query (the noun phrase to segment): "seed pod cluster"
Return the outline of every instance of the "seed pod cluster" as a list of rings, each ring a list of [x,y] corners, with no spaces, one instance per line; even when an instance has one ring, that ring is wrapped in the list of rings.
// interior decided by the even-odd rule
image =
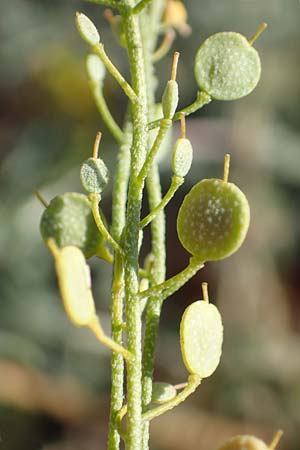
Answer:
[[[196,301],[187,307],[182,317],[180,327],[180,339],[181,351],[184,363],[188,371],[192,374],[196,374],[203,378],[210,376],[215,370],[219,363],[222,351],[223,331],[223,327],[220,314],[216,306],[206,301]]]
[[[240,189],[235,184],[219,179],[204,179],[195,185],[186,196],[180,208],[177,219],[177,228],[178,236],[184,248],[192,254],[204,261],[219,260],[228,257],[238,249],[244,240],[249,226],[250,218],[250,211],[247,199]]]
[[[90,202],[86,196],[78,193],[69,192],[57,196],[53,199],[43,213],[40,224],[40,228],[43,239],[47,242],[50,237],[54,240],[57,247],[62,248],[68,246],[73,246],[78,247],[84,254],[86,258],[96,254],[99,247],[103,245],[104,241],[102,236],[99,232],[94,220],[91,210]]]
[[[234,100],[248,95],[256,86],[260,78],[261,70],[260,58],[257,52],[243,35],[235,32],[221,32],[213,35],[206,39],[199,49],[196,55],[194,69],[197,82],[200,88],[209,94],[213,98],[219,100]]]

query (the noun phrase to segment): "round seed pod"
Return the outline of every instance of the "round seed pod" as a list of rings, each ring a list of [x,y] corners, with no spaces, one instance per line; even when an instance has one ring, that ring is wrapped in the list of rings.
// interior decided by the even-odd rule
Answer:
[[[187,307],[182,317],[180,327],[180,339],[181,351],[184,363],[189,373],[198,375],[202,378],[208,377],[214,372],[219,363],[222,351],[223,333],[223,327],[220,314],[216,306],[206,301],[196,301]]]
[[[197,82],[200,88],[209,94],[213,98],[219,100],[234,100],[248,95],[256,86],[260,78],[261,70],[260,58],[257,52],[243,35],[233,32],[221,32],[213,35],[206,39],[199,49],[196,55],[194,69]]]
[[[174,386],[168,383],[160,382],[155,382],[153,383],[152,392],[152,400],[150,400],[154,403],[163,404],[177,396],[177,392]]]
[[[107,167],[103,161],[103,160],[99,158],[95,158],[91,157],[86,160],[81,167],[80,173],[80,177],[81,183],[84,189],[89,193],[100,194],[106,186],[108,182],[109,178],[109,173]]]
[[[77,12],[76,15],[75,21],[78,31],[82,38],[87,44],[91,45],[95,45],[100,42],[100,36],[98,31],[95,25],[94,24],[85,14]]]
[[[219,260],[228,257],[240,247],[244,240],[248,230],[250,219],[250,211],[247,199],[240,189],[233,183],[226,182],[220,179],[204,179],[195,185],[186,196],[180,208],[177,219],[177,228],[178,236],[184,248],[193,255],[204,261]]]
[[[86,326],[92,321],[96,314],[94,301],[91,290],[90,272],[89,267],[86,263],[84,255],[79,248],[72,246],[67,246],[60,250],[54,254],[55,260],[55,267],[58,279],[59,287],[65,310],[68,316],[73,323],[78,326]]]
[[[65,193],[57,196],[53,199],[45,210],[41,218],[40,229],[43,239],[47,242],[49,238],[53,238],[58,248],[62,248],[71,245],[79,248],[87,258],[97,253],[97,249],[103,244],[103,238],[98,230],[93,217],[90,204],[86,196],[78,193]]]
[[[269,450],[269,447],[262,440],[250,435],[238,435],[233,437],[221,445],[218,449],[219,450]]]
[[[172,169],[175,175],[179,177],[185,177],[189,171],[191,167],[193,158],[193,149],[190,140],[186,138],[179,138],[176,142],[173,150],[172,159]]]
[[[178,83],[174,80],[169,80],[164,91],[162,99],[162,106],[163,110],[164,118],[168,119],[172,119],[175,113],[178,103],[179,99],[178,88]]]

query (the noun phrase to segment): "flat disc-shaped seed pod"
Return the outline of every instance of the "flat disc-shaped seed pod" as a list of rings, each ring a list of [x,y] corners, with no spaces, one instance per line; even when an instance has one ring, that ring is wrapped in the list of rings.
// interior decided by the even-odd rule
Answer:
[[[204,261],[217,260],[228,257],[238,249],[244,240],[249,226],[250,218],[250,211],[248,202],[245,196],[239,188],[232,183],[226,182],[220,179],[204,179],[195,185],[186,196],[180,208],[177,219],[177,228],[178,236],[183,246],[193,255],[198,257]]]
[[[269,447],[262,440],[250,435],[238,435],[233,437],[221,445],[218,449],[219,450],[269,450]]]
[[[65,309],[68,316],[72,322],[79,326],[84,326],[89,324],[95,316],[95,308],[94,301],[91,290],[90,275],[89,268],[86,263],[83,253],[76,247],[72,246],[68,246],[59,251],[54,255],[55,259],[55,267],[58,279],[58,282],[62,298]]]
[[[184,363],[188,371],[192,374],[196,374],[203,378],[210,376],[215,370],[219,363],[222,351],[223,333],[223,327],[220,313],[214,305],[204,301],[196,301],[187,307],[182,317],[180,327],[180,339],[181,351]]]
[[[103,161],[99,158],[94,158],[89,158],[82,164],[80,172],[80,177],[81,183],[84,189],[89,193],[93,193],[97,194],[102,193],[108,182],[109,178],[109,173],[107,167]]]
[[[78,193],[65,193],[54,198],[44,212],[41,219],[40,228],[43,239],[47,242],[48,238],[53,238],[57,246],[61,248],[71,245],[80,248],[86,257],[90,257],[96,253],[98,249],[103,243],[103,237],[99,232],[95,223],[91,210],[91,206],[86,196]]]
[[[152,402],[154,403],[163,404],[177,396],[177,392],[174,386],[168,383],[162,382],[155,382],[153,383],[152,392]]]
[[[245,37],[238,33],[232,32],[221,32],[213,35],[206,39],[199,49],[196,55],[194,69],[197,82],[200,88],[218,100],[234,100],[248,95],[256,86],[260,78],[261,70],[260,58],[256,50],[253,48]]]

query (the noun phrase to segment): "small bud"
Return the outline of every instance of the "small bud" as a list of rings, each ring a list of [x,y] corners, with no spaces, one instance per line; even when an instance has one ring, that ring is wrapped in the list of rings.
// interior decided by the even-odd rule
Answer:
[[[78,193],[69,192],[55,197],[44,211],[41,219],[40,228],[42,236],[46,243],[51,237],[59,249],[68,246],[74,246],[79,248],[87,258],[96,254],[98,249],[103,243],[103,237],[99,232],[93,217],[90,203],[86,196]]]
[[[180,327],[180,341],[182,356],[187,370],[192,374],[197,374],[202,378],[210,376],[215,370],[219,363],[222,351],[223,331],[222,319],[218,310],[214,305],[205,301],[196,301],[187,307],[182,317]]]
[[[172,119],[175,113],[178,103],[179,99],[178,90],[178,83],[174,80],[169,80],[163,94],[162,101],[162,105],[164,118],[168,119]]]
[[[65,310],[68,316],[73,323],[78,326],[88,326],[95,316],[95,305],[91,290],[90,279],[90,270],[88,265],[87,265],[83,254],[79,248],[72,246],[67,246],[60,250],[54,251],[53,255],[55,259],[55,267],[58,279],[59,287]]]
[[[168,383],[160,382],[155,382],[153,383],[152,392],[152,400],[150,400],[154,403],[163,404],[176,397],[177,393],[177,392],[174,386]]]
[[[109,173],[107,168],[104,162],[99,158],[95,158],[91,157],[86,160],[81,167],[80,173],[80,177],[81,183],[84,189],[89,193],[98,194],[102,193],[108,182],[109,178]]]
[[[100,36],[96,27],[94,24],[85,14],[77,12],[76,15],[75,22],[80,35],[85,42],[90,45],[95,45],[100,42]]]
[[[172,169],[175,175],[179,177],[185,177],[189,171],[191,167],[193,158],[193,149],[190,140],[186,138],[179,138],[176,142],[173,150],[172,159]]]
[[[89,80],[93,82],[102,83],[104,79],[106,71],[104,65],[98,56],[94,54],[89,54],[86,59],[86,68]]]

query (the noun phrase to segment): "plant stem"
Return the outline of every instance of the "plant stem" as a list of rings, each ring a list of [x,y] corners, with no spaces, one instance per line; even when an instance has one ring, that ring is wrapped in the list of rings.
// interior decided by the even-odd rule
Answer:
[[[112,236],[116,241],[120,241],[121,235],[126,222],[126,209],[127,193],[130,165],[130,147],[132,139],[132,128],[129,119],[129,113],[127,112],[124,129],[124,142],[121,146],[119,151],[116,172],[115,174],[112,204],[112,221],[111,232]],[[123,405],[124,377],[124,359],[117,353],[112,353],[111,364],[111,393],[110,418],[108,440],[108,450],[119,450],[120,442],[120,435],[118,427],[116,423],[116,418]],[[114,265],[114,269],[112,287],[111,310],[112,337],[119,345],[123,345],[123,334],[120,325],[123,321],[124,282],[124,271],[123,262],[116,253],[116,259]]]
[[[126,450],[141,450],[142,432],[142,402],[141,398],[142,394],[141,380],[142,376],[142,327],[140,309],[140,305],[136,298],[139,289],[138,268],[139,244],[138,240],[140,215],[143,188],[143,184],[137,181],[138,174],[145,160],[147,140],[147,92],[144,69],[144,58],[138,17],[132,14],[133,0],[126,0],[126,6],[120,9],[127,42],[133,90],[139,101],[132,104],[133,138],[131,153],[130,174],[124,247],[125,255],[125,293],[126,299],[125,310],[127,329],[127,337],[128,349],[134,356],[134,361],[128,361],[127,368],[127,404],[128,408],[127,419]]]
[[[120,145],[124,142],[124,136],[122,131],[119,126],[116,122],[111,113],[108,107],[105,99],[103,93],[102,85],[100,83],[90,82],[90,86],[96,105],[105,124],[110,131],[112,135]]]
[[[192,373],[189,377],[187,386],[184,389],[184,390],[177,395],[172,400],[150,410],[143,414],[143,420],[149,421],[158,416],[172,409],[181,403],[190,395],[195,392],[195,391],[200,384],[201,380],[200,376]]]
[[[140,227],[141,229],[147,226],[166,206],[170,201],[178,189],[183,183],[184,182],[184,178],[182,177],[174,176],[173,175],[171,184],[167,192],[158,205],[154,208],[151,211],[146,217],[144,217],[140,223]]]

